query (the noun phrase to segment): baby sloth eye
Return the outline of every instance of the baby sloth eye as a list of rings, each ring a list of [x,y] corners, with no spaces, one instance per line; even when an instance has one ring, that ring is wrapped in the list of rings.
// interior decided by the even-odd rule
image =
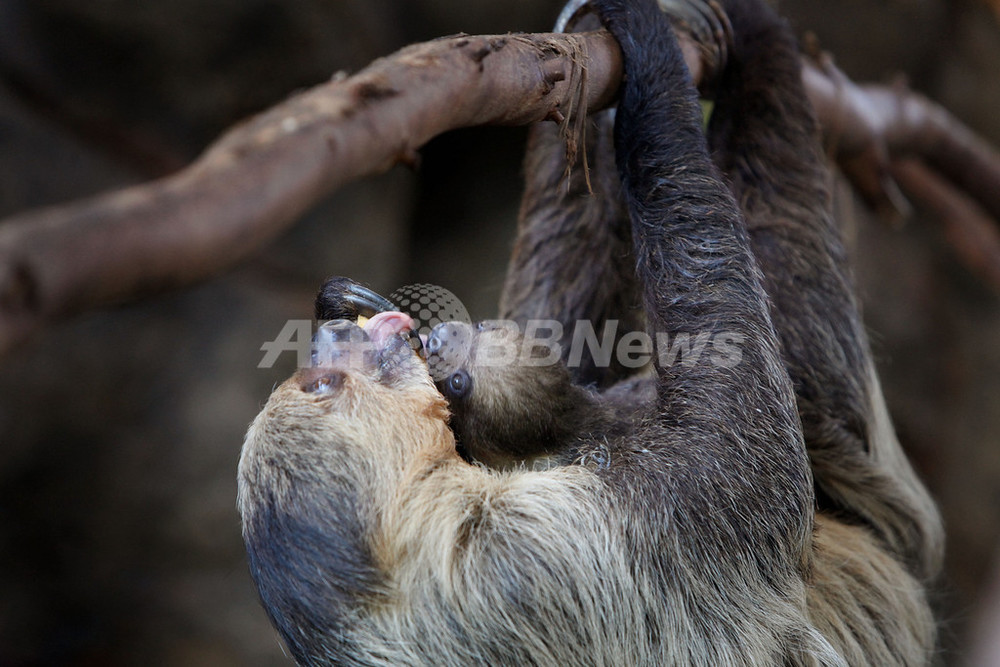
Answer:
[[[448,377],[446,384],[447,391],[452,398],[462,398],[467,394],[471,386],[471,379],[465,370],[457,370]]]

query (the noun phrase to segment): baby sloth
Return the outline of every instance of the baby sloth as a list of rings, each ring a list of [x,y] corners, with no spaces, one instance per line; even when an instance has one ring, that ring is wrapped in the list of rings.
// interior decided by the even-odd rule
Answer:
[[[622,392],[601,394],[593,388],[576,384],[563,360],[546,344],[527,340],[514,322],[495,321],[470,325],[463,322],[448,322],[437,325],[428,337],[426,348],[428,363],[439,390],[448,400],[452,415],[451,424],[459,444],[470,458],[496,468],[523,465],[533,466],[569,463],[577,457],[576,444],[602,436],[622,435],[647,401],[616,400]],[[647,400],[655,396],[650,382]]]

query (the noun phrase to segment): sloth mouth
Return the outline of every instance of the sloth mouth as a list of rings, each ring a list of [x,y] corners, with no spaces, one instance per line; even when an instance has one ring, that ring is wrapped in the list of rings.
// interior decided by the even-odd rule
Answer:
[[[335,310],[340,317],[353,320],[358,324],[380,349],[391,336],[405,334],[410,346],[421,358],[426,359],[423,340],[416,330],[415,323],[411,317],[397,310],[394,304],[384,297],[363,285],[351,281],[340,287],[339,297],[345,305]]]
[[[332,320],[321,324],[313,338],[311,366],[302,371],[302,389],[315,393],[328,393],[341,385],[343,375],[348,372],[360,373],[381,384],[395,383],[420,368],[426,374],[424,345],[414,328],[414,321],[409,315],[396,311],[374,313],[371,318],[362,320],[363,326],[349,319]]]
[[[391,310],[375,313],[364,321],[359,318],[359,323],[373,344],[379,349],[383,349],[393,342],[393,337],[403,339],[414,353],[422,359],[427,358],[423,340],[416,330],[415,323],[411,316],[398,311]]]
[[[316,314],[321,321],[312,341],[312,357],[310,366],[299,371],[303,391],[326,394],[335,393],[344,383],[344,378],[349,374],[385,385],[398,385],[428,373],[424,343],[411,316],[397,310],[395,305],[377,293],[347,278],[335,277],[328,280],[317,295]]]

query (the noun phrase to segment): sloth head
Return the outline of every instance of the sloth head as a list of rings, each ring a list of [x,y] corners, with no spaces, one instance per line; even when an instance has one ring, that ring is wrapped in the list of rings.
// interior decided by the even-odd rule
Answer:
[[[552,454],[563,448],[579,429],[581,413],[590,403],[587,392],[574,385],[568,370],[559,357],[548,346],[529,344],[512,322],[483,322],[473,325],[460,322],[446,322],[435,327],[428,338],[426,347],[428,363],[438,388],[448,400],[452,413],[452,425],[460,446],[469,457],[488,465],[501,468],[530,462],[533,458]]]
[[[377,313],[361,327],[345,319],[322,324],[314,338],[312,363],[276,388],[247,433],[239,463],[238,500],[250,570],[269,616],[299,662],[312,664],[343,636],[339,621],[366,591],[381,590],[383,579],[377,566],[377,538],[370,538],[379,522],[379,509],[425,461],[455,455],[455,441],[448,424],[448,405],[431,381],[410,316],[397,312]]]
[[[243,448],[239,469],[241,510],[253,512],[257,489],[295,489],[297,494],[314,484],[318,490],[329,484],[330,476],[339,476],[344,466],[361,465],[371,457],[396,456],[402,461],[413,448],[438,442],[444,447],[454,448],[454,440],[447,425],[449,416],[447,404],[429,376],[419,337],[412,336],[413,320],[400,312],[381,312],[366,322],[363,328],[348,320],[335,320],[321,325],[313,340],[312,365],[300,369],[276,389],[250,427]]]

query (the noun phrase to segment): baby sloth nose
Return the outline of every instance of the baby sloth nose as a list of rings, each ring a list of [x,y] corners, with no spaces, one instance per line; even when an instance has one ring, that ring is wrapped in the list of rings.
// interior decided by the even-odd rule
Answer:
[[[471,328],[468,324],[458,321],[440,323],[434,327],[427,341],[426,348],[428,354],[440,356],[457,353],[467,347],[470,341]]]
[[[428,337],[425,346],[429,368],[432,378],[437,381],[450,374],[466,361],[471,341],[472,328],[468,324],[458,321],[440,323],[434,328]]]
[[[429,355],[437,354],[442,349],[443,343],[443,338],[440,334],[439,336],[441,325],[438,325],[431,333],[427,341],[425,348]]]
[[[375,365],[375,351],[366,333],[356,324],[348,320],[332,320],[321,325],[312,338],[312,367],[369,367]]]

